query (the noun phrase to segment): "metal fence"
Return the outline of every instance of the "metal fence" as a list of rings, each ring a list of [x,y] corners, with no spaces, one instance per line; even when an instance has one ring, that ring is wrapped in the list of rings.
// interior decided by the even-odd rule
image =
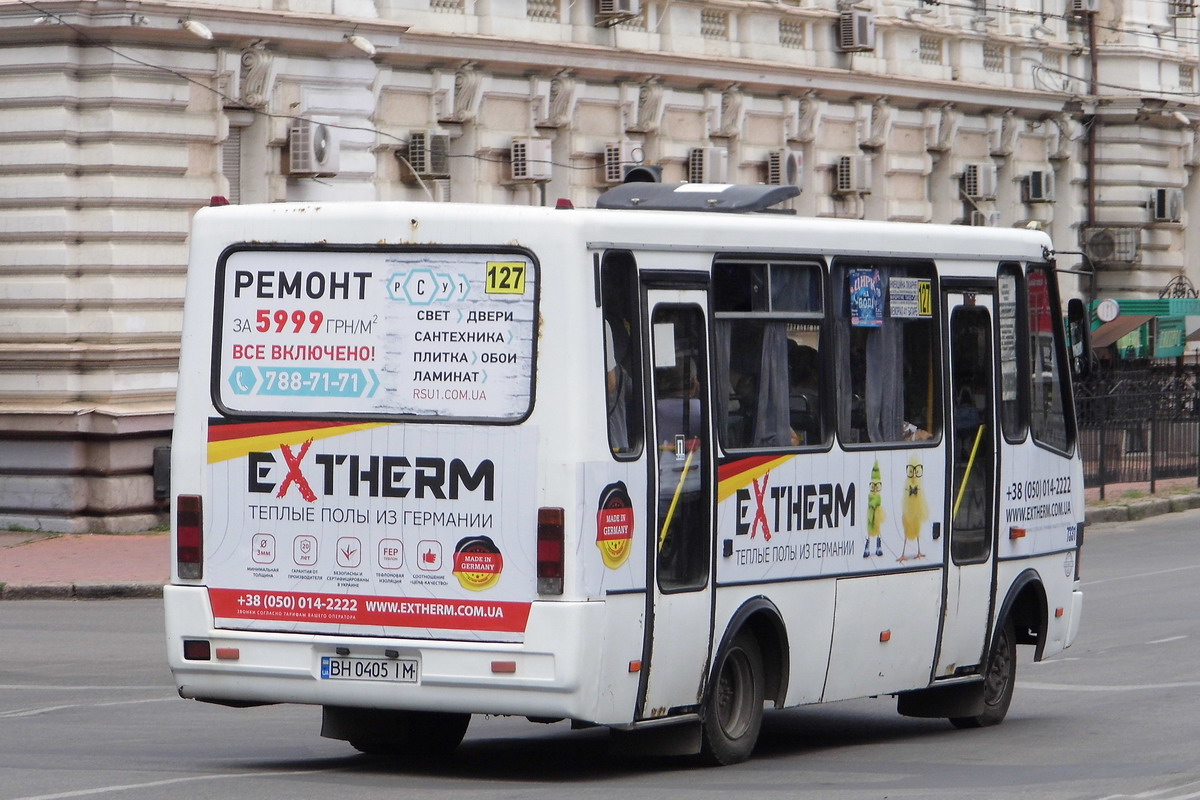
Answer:
[[[1115,484],[1147,484],[1153,494],[1161,481],[1188,478],[1200,481],[1200,398],[1193,375],[1155,374],[1108,375],[1076,386],[1076,404],[1086,487],[1098,488],[1102,499],[1108,486]]]

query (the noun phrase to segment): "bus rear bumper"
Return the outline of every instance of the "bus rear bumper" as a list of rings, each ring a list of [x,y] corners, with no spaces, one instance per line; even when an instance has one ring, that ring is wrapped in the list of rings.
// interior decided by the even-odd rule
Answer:
[[[597,705],[605,604],[584,602],[533,603],[523,643],[506,643],[249,631],[214,628],[212,611],[205,586],[164,586],[168,661],[181,697],[233,705],[291,703],[564,718],[602,723],[628,722],[632,709],[603,708]],[[416,662],[415,681],[322,678],[322,659],[330,657]],[[207,661],[184,658],[184,640],[207,640],[211,656]]]

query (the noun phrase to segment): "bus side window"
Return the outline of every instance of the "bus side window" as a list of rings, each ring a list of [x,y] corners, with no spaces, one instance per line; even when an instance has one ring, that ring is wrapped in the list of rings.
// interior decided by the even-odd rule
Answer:
[[[603,330],[605,370],[605,405],[609,446],[615,457],[622,458],[639,456],[643,448],[642,395],[639,378],[640,370],[636,267],[631,253],[621,251],[605,253],[601,271]]]
[[[1054,278],[1047,268],[1040,266],[1029,266],[1025,287],[1028,293],[1030,394],[1030,427],[1035,440],[1063,452],[1069,450],[1071,439],[1064,387],[1064,364],[1060,354],[1065,352],[1062,340],[1061,319],[1056,310],[1059,306]]]
[[[718,429],[726,449],[771,448],[822,445],[827,439],[821,404],[821,349],[822,312],[821,271],[817,264],[722,259],[713,266],[713,295]]]
[[[1022,412],[1024,382],[1020,379],[1023,372],[1021,359],[1024,336],[1023,331],[1027,330],[1020,317],[1019,293],[1024,290],[1021,270],[1017,264],[1001,264],[998,276],[998,291],[997,322],[1000,334],[998,340],[999,349],[998,358],[1000,373],[999,404],[1002,429],[1007,441],[1014,443],[1024,440],[1027,432],[1025,416]]]
[[[844,443],[924,442],[938,437],[941,423],[936,398],[940,396],[936,351],[936,326],[933,314],[934,274],[932,265],[845,260],[839,260],[834,271],[837,332],[837,362],[835,366],[839,435]]]

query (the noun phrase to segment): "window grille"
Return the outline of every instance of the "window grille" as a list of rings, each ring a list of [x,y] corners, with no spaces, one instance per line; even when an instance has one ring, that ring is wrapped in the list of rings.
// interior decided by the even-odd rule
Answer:
[[[935,65],[939,65],[943,64],[943,47],[942,40],[934,36],[921,36],[919,43],[919,56],[921,63]]]
[[[995,44],[984,44],[983,49],[983,64],[986,71],[993,72],[1003,72],[1005,65],[1005,52],[1003,47]]]
[[[708,39],[728,39],[728,15],[724,12],[706,9],[701,11],[701,35]]]
[[[781,46],[796,49],[803,48],[805,43],[805,37],[804,24],[802,21],[790,19],[781,19],[779,22],[779,41]]]

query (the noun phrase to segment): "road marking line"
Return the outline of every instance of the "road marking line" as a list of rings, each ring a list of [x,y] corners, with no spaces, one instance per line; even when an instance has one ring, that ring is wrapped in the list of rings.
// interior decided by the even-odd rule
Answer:
[[[1019,686],[1025,689],[1059,691],[1096,692],[1118,692],[1186,688],[1200,688],[1200,681],[1134,685],[1096,685],[1032,682],[1020,682]]]
[[[1088,587],[1116,581],[1152,577],[1182,571],[1200,569],[1200,565],[1185,566],[1144,573],[1137,573],[1117,576],[1110,578],[1083,582],[1083,587]]]
[[[1200,796],[1200,791],[1195,791],[1187,794],[1164,796],[1172,792],[1193,789],[1200,786],[1200,782],[1194,781],[1182,785],[1147,791],[1136,794],[1124,794],[1107,796],[1098,800],[1146,800],[1150,798],[1162,798],[1162,800],[1192,800]]]
[[[65,800],[69,798],[85,797],[102,794],[152,788],[199,781],[245,778],[274,777],[293,775],[313,775],[337,770],[328,769],[260,772],[254,773],[236,773],[192,776],[141,783],[92,788],[59,793],[16,798],[12,800]]]
[[[80,708],[97,708],[124,705],[162,702],[177,699],[173,697],[156,698],[98,703],[88,703],[68,704],[26,709],[19,709],[10,711],[0,712],[0,719],[8,719],[34,716],[67,709]]]
[[[39,686],[35,684],[0,684],[0,690],[18,690],[22,691],[29,690],[43,690],[55,692],[97,692],[113,690],[138,692],[165,691],[171,692],[175,691],[175,686],[89,686],[76,684],[72,686],[62,685],[53,685]]]
[[[1186,635],[1179,635],[1151,641],[1147,642],[1148,645],[1152,645],[1171,642],[1181,640],[1188,638]]]

